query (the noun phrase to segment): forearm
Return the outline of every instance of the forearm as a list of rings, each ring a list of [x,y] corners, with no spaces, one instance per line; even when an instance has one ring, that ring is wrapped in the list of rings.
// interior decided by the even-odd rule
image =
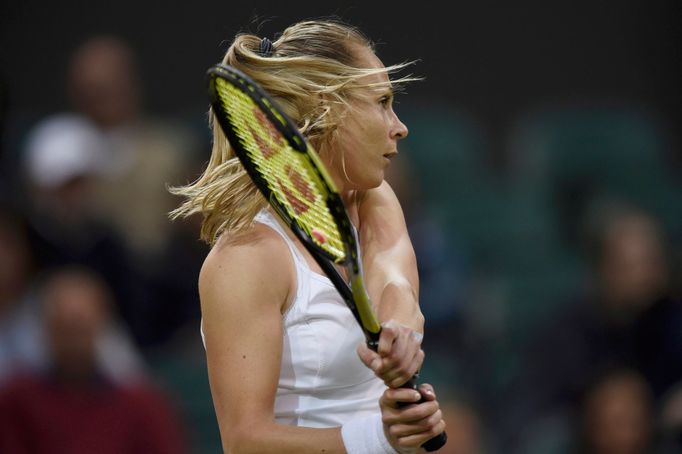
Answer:
[[[267,454],[271,453],[284,454],[306,454],[311,453],[342,454],[346,452],[341,435],[341,428],[312,428],[280,425],[271,422],[270,424],[261,424],[256,427],[252,424],[246,425],[243,429],[233,428],[221,432],[224,452],[228,454],[236,453],[243,454]]]

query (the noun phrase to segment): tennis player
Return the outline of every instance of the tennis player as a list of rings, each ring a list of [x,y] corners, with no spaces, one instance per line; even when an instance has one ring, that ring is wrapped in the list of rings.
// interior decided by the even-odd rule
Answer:
[[[432,386],[422,384],[418,391],[400,387],[420,369],[424,356],[420,346],[424,321],[418,305],[418,277],[415,257],[398,200],[384,178],[385,171],[397,154],[397,142],[409,132],[393,111],[393,89],[411,78],[392,80],[388,76],[406,65],[385,67],[375,54],[372,43],[358,29],[334,20],[303,21],[289,27],[274,41],[249,34],[238,34],[222,61],[246,73],[272,95],[317,150],[343,196],[345,205],[359,233],[367,288],[383,327],[377,353],[364,346],[364,337],[350,310],[310,254],[269,209],[232,152],[219,124],[213,122],[213,152],[204,174],[191,185],[171,190],[186,200],[171,216],[203,215],[201,238],[213,246],[198,277],[210,383],[224,450],[229,453],[417,453],[420,445],[442,432],[445,426]]]

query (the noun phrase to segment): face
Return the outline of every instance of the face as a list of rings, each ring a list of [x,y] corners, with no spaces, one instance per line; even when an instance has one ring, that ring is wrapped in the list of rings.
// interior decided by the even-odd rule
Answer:
[[[87,115],[101,127],[106,128],[115,127],[133,120],[137,112],[139,105],[137,79],[132,56],[127,48],[123,44],[103,38],[96,38],[78,52],[72,63],[70,84],[71,94],[76,107]]]
[[[386,73],[366,77],[364,82],[381,84],[379,88],[366,89],[365,96],[353,99],[350,111],[339,126],[337,138],[332,144],[326,160],[333,178],[342,191],[371,189],[380,185],[384,178],[384,173],[391,161],[397,154],[397,142],[408,135],[408,129],[399,119],[393,110],[393,93]],[[359,51],[361,66],[371,68],[384,68],[381,62],[369,49],[362,47]]]
[[[604,289],[610,302],[634,309],[651,304],[664,290],[668,273],[660,234],[655,225],[650,219],[640,216],[635,216],[622,219],[609,230],[605,245],[605,252],[602,264],[602,272]]]
[[[588,442],[596,453],[638,453],[647,452],[651,436],[650,432],[652,417],[650,403],[645,384],[639,378],[631,377],[626,375],[613,378],[595,388],[588,398],[586,409],[586,427],[588,438]]]
[[[50,348],[55,364],[61,371],[74,376],[87,375],[92,369],[95,359],[96,341],[106,321],[105,302],[106,296],[100,288],[86,277],[66,275],[62,275],[55,278],[46,291],[45,310],[45,318]]]

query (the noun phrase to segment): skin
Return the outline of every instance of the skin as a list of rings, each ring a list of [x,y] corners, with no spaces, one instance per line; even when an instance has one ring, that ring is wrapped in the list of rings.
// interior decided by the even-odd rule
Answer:
[[[200,274],[199,285],[207,353],[209,378],[225,452],[254,453],[345,453],[340,428],[318,429],[277,425],[274,421],[274,404],[282,353],[282,316],[294,298],[296,277],[293,260],[286,244],[274,230],[257,223],[251,230],[237,237],[221,237],[208,255]],[[388,385],[397,386],[404,383],[420,368],[424,355],[412,332],[422,332],[423,320],[417,301],[418,281],[416,262],[399,203],[390,187],[383,181],[384,171],[397,151],[397,141],[407,135],[407,129],[392,111],[392,92],[387,88],[373,94],[372,101],[357,101],[352,119],[342,125],[339,141],[321,153],[344,198],[354,223],[359,230],[368,291],[375,304],[380,321],[385,322],[377,354],[361,345],[358,349],[360,359]],[[395,447],[415,452],[421,444],[444,430],[444,424],[432,387],[423,384],[419,392],[409,389],[387,389],[380,399],[384,430],[390,443]],[[358,58],[364,66],[384,67],[369,49],[357,47]],[[322,272],[305,249],[292,235],[294,241],[313,271]],[[398,402],[418,402],[423,395],[425,403],[399,407]],[[345,166],[337,159],[326,158],[344,154]],[[376,75],[377,80],[387,82],[387,75]]]

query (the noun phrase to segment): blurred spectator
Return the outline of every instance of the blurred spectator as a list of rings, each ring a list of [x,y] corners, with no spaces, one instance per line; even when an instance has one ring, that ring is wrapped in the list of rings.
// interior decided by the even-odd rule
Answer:
[[[656,448],[657,441],[655,433],[653,400],[649,386],[639,374],[630,370],[611,371],[595,381],[586,391],[581,410],[582,434],[579,438],[580,445],[577,449],[578,454],[649,454],[660,451]]]
[[[146,352],[167,342],[185,326],[199,320],[198,291],[195,277],[206,253],[196,241],[188,241],[185,224],[171,224],[166,214],[177,204],[165,187],[191,179],[198,168],[198,141],[185,125],[146,113],[142,105],[141,86],[133,49],[115,36],[93,36],[74,51],[68,67],[68,94],[77,113],[52,115],[37,125],[27,134],[24,161],[29,182],[30,221],[40,267],[48,267],[76,263],[91,267],[104,276],[115,293],[119,312],[131,331],[138,345]]]
[[[639,370],[651,386],[655,398],[659,399],[674,386],[682,381],[682,303],[674,293],[667,237],[658,219],[644,211],[633,207],[608,203],[595,205],[594,221],[587,227],[588,243],[597,280],[593,293],[593,307],[602,314],[595,314],[605,326],[612,325],[625,334],[631,334],[630,339],[623,339],[627,344],[621,345],[623,358]]]
[[[33,367],[41,362],[42,358],[36,309],[32,296],[33,262],[31,255],[26,232],[20,219],[9,211],[0,209],[0,385],[18,369],[24,367]]]
[[[641,375],[651,390],[655,412],[659,412],[672,388],[682,382],[682,303],[672,296],[665,238],[657,220],[643,211],[631,207],[608,203],[594,206],[594,217],[588,218],[586,235],[594,280],[582,295],[549,320],[528,346],[517,385],[510,393],[510,413],[507,417],[509,436],[519,443],[519,452],[529,452],[534,433],[547,434],[554,431],[555,442],[560,445],[574,432],[578,402],[593,380],[605,371],[617,367],[630,368]]]
[[[487,452],[484,434],[479,416],[473,407],[466,403],[450,399],[445,399],[439,398],[439,400],[447,427],[448,440],[446,445],[437,452],[440,454],[482,454]],[[440,393],[441,385],[436,391]]]
[[[196,159],[198,142],[185,125],[149,115],[143,110],[140,77],[132,48],[119,38],[112,36],[94,36],[75,50],[69,63],[68,78],[68,92],[75,109],[95,124],[100,133],[105,157],[104,172],[94,189],[101,217],[109,221],[123,236],[135,254],[135,259],[143,266],[154,266],[154,261],[168,245],[171,227],[166,214],[177,204],[165,187],[184,183],[194,176],[189,173],[194,170],[192,160]]]
[[[95,270],[106,279],[115,294],[117,311],[137,339],[141,338],[145,323],[141,311],[146,299],[142,279],[136,273],[133,260],[124,241],[114,229],[99,217],[96,211],[99,201],[93,191],[105,165],[102,145],[99,134],[93,124],[86,119],[73,114],[59,114],[47,118],[34,127],[27,138],[24,159],[24,169],[26,177],[27,213],[30,239],[38,269],[45,270],[65,265],[78,264]]]
[[[98,132],[93,124],[83,117],[73,114],[57,114],[46,118],[33,128],[26,140],[25,161],[27,176],[37,191],[43,190],[46,194],[38,194],[42,197],[49,197],[50,190],[77,179],[96,179],[104,171],[106,154]],[[82,200],[84,196],[79,196],[78,201]]]
[[[104,357],[110,361],[112,356],[100,354],[101,342],[111,324],[110,302],[105,285],[88,271],[69,269],[56,272],[48,278],[42,290],[44,331],[46,335],[49,361],[43,370],[19,374],[0,391],[0,451],[14,454],[27,453],[173,453],[184,453],[183,431],[169,401],[152,383],[138,380],[124,385],[110,379],[112,373],[99,361]],[[115,367],[125,369],[127,365],[124,360]]]
[[[129,270],[134,274],[137,293],[131,298],[119,300],[126,304],[124,314],[132,329],[138,344],[147,351],[167,343],[188,325],[197,325],[200,318],[196,277],[206,252],[196,240],[196,231],[192,232],[194,240],[189,241],[186,224],[169,222],[167,213],[176,206],[177,200],[167,191],[167,187],[184,183],[198,175],[200,165],[199,140],[187,125],[148,113],[143,106],[142,86],[133,48],[116,36],[93,36],[73,51],[68,70],[68,91],[74,108],[97,128],[102,159],[97,178],[93,181],[92,192],[96,217],[119,233],[131,254]]]

